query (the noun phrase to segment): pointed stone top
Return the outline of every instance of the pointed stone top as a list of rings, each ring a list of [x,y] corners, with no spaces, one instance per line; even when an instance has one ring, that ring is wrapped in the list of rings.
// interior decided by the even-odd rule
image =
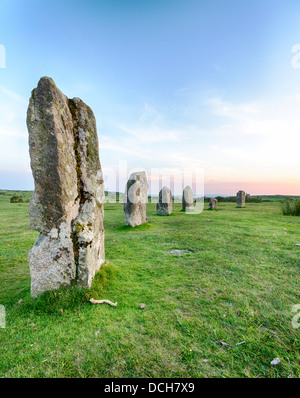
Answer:
[[[37,89],[41,90],[50,89],[54,89],[60,91],[57,87],[53,79],[49,77],[45,76],[43,77],[41,77],[37,85]]]
[[[55,85],[55,84],[52,78],[51,78],[47,76],[44,76],[40,78],[38,84],[45,83],[43,82],[48,82]]]
[[[52,107],[52,103],[60,104],[60,108],[62,105],[64,108],[67,98],[58,88],[52,78],[44,76],[39,81],[36,88],[32,90],[31,101],[36,102],[39,106],[40,109],[44,109],[44,107]]]
[[[143,176],[141,177],[146,178],[146,172],[144,171],[136,171],[138,172],[134,172],[130,174],[129,179],[130,180],[136,179],[138,177]]]

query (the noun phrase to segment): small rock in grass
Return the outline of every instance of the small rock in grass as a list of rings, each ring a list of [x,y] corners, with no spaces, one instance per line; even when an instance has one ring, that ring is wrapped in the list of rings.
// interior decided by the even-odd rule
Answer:
[[[25,300],[21,299],[16,303],[18,304],[20,304]]]
[[[231,346],[231,345],[221,340],[220,339],[220,343],[225,346]]]
[[[181,250],[177,249],[171,249],[173,250],[169,250],[168,253],[175,255],[179,255],[180,256],[184,254],[185,253],[194,253],[190,250],[185,249]]]
[[[142,303],[138,306],[142,309],[143,309],[147,306],[146,305]]]
[[[271,365],[274,366],[278,365],[280,363],[280,359],[279,358],[275,358],[271,361]]]

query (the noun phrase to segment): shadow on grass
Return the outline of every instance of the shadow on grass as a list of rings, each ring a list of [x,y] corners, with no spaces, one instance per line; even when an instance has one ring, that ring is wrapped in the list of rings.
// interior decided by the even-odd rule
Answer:
[[[150,216],[154,217],[158,217],[165,218],[172,217],[176,216],[176,212],[174,213],[172,213],[167,215],[163,215],[155,213]]]
[[[127,225],[122,225],[114,228],[117,229],[115,230],[126,232],[141,231],[145,231],[150,229],[153,228],[153,225],[152,225],[148,222],[141,225],[135,227],[131,227]]]

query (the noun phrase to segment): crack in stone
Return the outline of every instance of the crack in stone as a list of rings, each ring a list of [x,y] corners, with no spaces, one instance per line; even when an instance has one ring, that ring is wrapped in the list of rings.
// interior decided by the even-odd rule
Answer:
[[[78,126],[77,110],[73,100],[68,98],[68,106],[70,110],[72,117],[73,126],[74,146],[74,154],[76,166],[77,184],[77,189],[78,195],[75,200],[75,203],[79,202],[78,213],[75,218],[71,221],[71,237],[73,244],[74,260],[76,269],[75,272],[75,278],[72,284],[77,284],[79,276],[79,253],[81,245],[79,241],[78,233],[79,233],[76,221],[78,214],[80,214],[82,207],[85,202],[85,197],[83,188],[82,173],[82,164],[81,157],[79,149],[80,145],[80,139],[77,128]]]

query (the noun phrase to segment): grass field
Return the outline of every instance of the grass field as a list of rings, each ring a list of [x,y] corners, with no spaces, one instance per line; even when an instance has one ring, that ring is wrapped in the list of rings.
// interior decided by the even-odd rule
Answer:
[[[181,212],[179,203],[174,205],[174,214],[167,217],[156,215],[155,204],[149,204],[147,208],[149,223],[133,229],[124,226],[122,204],[105,204],[106,264],[95,277],[91,289],[66,288],[60,291],[47,293],[36,299],[30,298],[30,278],[27,256],[37,236],[37,232],[29,230],[28,203],[10,203],[8,194],[0,197],[0,249],[1,253],[0,276],[0,303],[6,308],[6,328],[0,329],[0,377],[273,377],[300,377],[299,338],[300,329],[292,328],[292,306],[300,303],[299,284],[300,247],[294,245],[300,242],[300,217],[282,216],[279,202],[252,203],[243,209],[236,208],[234,203],[220,203],[217,211],[205,211],[197,215],[187,215]],[[93,305],[88,301],[90,297],[118,302],[116,308],[105,304]],[[193,252],[175,256],[169,253],[170,249],[188,249]],[[269,364],[276,356],[282,361],[276,367]],[[139,308],[140,303],[147,304],[144,309]]]

